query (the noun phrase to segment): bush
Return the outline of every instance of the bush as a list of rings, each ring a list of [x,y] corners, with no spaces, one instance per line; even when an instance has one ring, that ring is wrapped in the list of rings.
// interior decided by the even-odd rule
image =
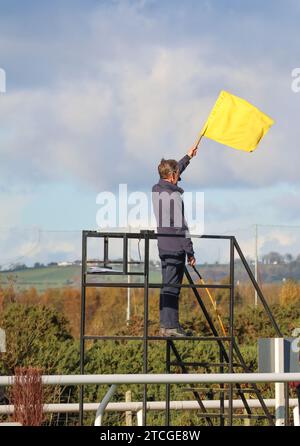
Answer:
[[[80,294],[78,290],[51,290],[41,296],[32,292],[13,295],[18,302],[6,303],[0,318],[0,326],[6,330],[8,352],[0,356],[0,374],[13,374],[16,367],[38,367],[43,369],[43,373],[54,374],[79,374],[79,340],[71,335],[78,332],[78,318],[80,318]],[[99,290],[89,294],[87,301],[87,319],[94,334],[141,334],[143,329],[143,306],[142,291],[132,293],[132,321],[128,328],[125,322],[126,294],[117,294],[116,290]],[[104,340],[86,343],[85,373],[143,373],[143,341],[102,341]],[[234,328],[236,338],[249,369],[257,370],[257,341],[259,337],[274,337],[275,332],[263,308],[259,304],[258,308],[239,306],[235,309]],[[217,342],[182,341],[175,344],[182,359],[187,362],[218,362],[220,357]],[[184,289],[181,298],[181,317],[183,323],[199,335],[206,336],[212,335],[207,323],[191,291]],[[276,304],[271,306],[274,317],[285,336],[291,336],[292,330],[300,325],[300,306],[293,298],[290,304],[286,299],[283,305]],[[149,373],[165,373],[166,346],[164,341],[149,341],[148,368]],[[45,393],[47,402],[78,402],[78,389],[75,385],[66,388],[58,387]],[[172,425],[202,425],[205,421],[197,415],[197,411],[173,411],[172,416]],[[151,291],[149,301],[150,326],[148,331],[152,334],[158,329],[158,292]],[[124,401],[126,389],[132,390],[132,401],[142,401],[143,393],[143,386],[123,386],[119,386],[112,401]],[[107,386],[85,386],[85,402],[99,402],[107,390]],[[187,386],[171,385],[171,400],[193,399],[193,392],[186,390]],[[148,387],[148,400],[165,400],[165,385],[153,385]],[[219,398],[219,387],[215,385],[202,385],[200,392],[202,398],[206,399],[210,397]],[[149,412],[148,424],[163,425],[165,416],[163,412]],[[105,424],[116,425],[124,424],[124,415],[111,413],[106,415]],[[201,367],[191,366],[187,371],[198,373],[219,371],[217,366]],[[219,332],[215,313],[204,292],[200,293]],[[228,326],[228,311],[221,301],[220,312],[224,325]],[[264,397],[272,397],[272,385],[259,385],[264,391]],[[74,415],[68,419],[70,424],[77,424],[78,415]],[[177,365],[171,368],[171,373],[181,373],[181,368]],[[93,420],[94,414],[90,414],[85,417],[90,425]],[[62,424],[67,422],[65,416],[60,415],[59,419]],[[55,422],[48,417],[48,424]],[[67,318],[72,319],[71,327]]]
[[[16,367],[42,367],[46,373],[56,373],[60,370],[65,369],[68,361],[67,370],[73,369],[78,361],[78,348],[68,330],[68,323],[65,317],[53,309],[41,306],[25,305],[14,303],[7,306],[0,316],[0,326],[6,331],[6,336],[7,352],[1,356],[1,372],[7,374],[13,374]]]
[[[284,284],[281,289],[280,296],[280,305],[284,305],[292,303],[296,303],[300,304],[300,288],[298,282],[292,279],[288,279]]]

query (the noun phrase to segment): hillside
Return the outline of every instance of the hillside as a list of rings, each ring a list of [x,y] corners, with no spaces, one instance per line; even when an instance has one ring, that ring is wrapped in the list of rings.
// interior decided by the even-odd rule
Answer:
[[[0,273],[0,281],[1,285],[6,286],[10,283],[14,283],[14,286],[19,289],[34,287],[39,291],[42,291],[48,288],[59,288],[67,286],[79,286],[81,270],[80,266],[76,265],[70,266],[52,266],[41,268],[30,268],[21,271],[3,272]]]
[[[30,268],[20,271],[0,272],[0,284],[4,286],[13,283],[19,289],[24,289],[34,287],[40,292],[48,288],[58,288],[71,286],[76,287],[80,287],[81,266],[77,265],[71,265],[69,266],[51,266],[39,268]],[[285,279],[291,278],[295,280],[300,280],[300,264],[292,261],[292,263],[279,265],[269,265],[259,264],[259,279],[261,283],[281,283]],[[207,281],[218,283],[229,275],[229,264],[215,264],[211,265],[206,264],[196,266]],[[243,282],[247,281],[247,275],[243,266],[240,262],[236,262],[235,267],[235,277],[236,281]],[[160,268],[152,266],[150,276],[151,282],[159,282],[161,278]],[[112,281],[127,281],[127,277],[117,276],[103,276],[103,280]],[[132,281],[143,280],[136,276],[131,279]],[[96,275],[91,275],[91,280],[97,281]],[[254,270],[253,265],[251,265],[252,272]]]

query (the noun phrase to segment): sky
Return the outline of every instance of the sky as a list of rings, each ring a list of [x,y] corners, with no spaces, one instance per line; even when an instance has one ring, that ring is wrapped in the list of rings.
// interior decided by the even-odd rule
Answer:
[[[297,0],[238,1],[234,0],[195,1],[191,0],[76,0],[32,1],[0,0],[0,67],[6,72],[6,93],[0,93],[0,265],[21,261],[29,264],[35,261],[71,260],[80,257],[80,230],[96,228],[97,195],[104,191],[117,192],[119,184],[127,184],[128,190],[149,192],[157,179],[157,166],[161,157],[180,159],[194,142],[220,91],[226,90],[251,102],[273,118],[275,123],[255,152],[250,154],[232,149],[204,138],[195,157],[182,177],[181,185],[187,191],[203,191],[205,199],[204,217],[206,234],[235,234],[247,255],[253,255],[254,224],[259,224],[259,251],[261,255],[272,250],[297,255],[300,251],[300,223],[299,126],[300,94],[292,90],[292,70],[300,65],[298,35],[300,5]],[[226,256],[220,247],[202,247],[198,244],[196,254],[200,261],[222,260]]]

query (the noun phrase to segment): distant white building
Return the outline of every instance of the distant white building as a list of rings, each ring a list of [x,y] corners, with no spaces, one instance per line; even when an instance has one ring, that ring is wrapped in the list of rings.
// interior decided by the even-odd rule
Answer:
[[[65,261],[63,262],[58,262],[58,266],[69,266],[73,265],[73,262],[69,262]]]

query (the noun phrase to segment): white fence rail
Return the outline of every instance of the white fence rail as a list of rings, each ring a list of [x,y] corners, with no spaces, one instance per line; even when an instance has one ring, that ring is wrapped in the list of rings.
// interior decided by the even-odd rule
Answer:
[[[105,411],[112,412],[123,412],[130,411],[136,413],[143,409],[143,402],[110,402],[106,407]],[[57,403],[55,404],[45,404],[43,408],[44,413],[78,413],[80,407],[78,403]],[[191,400],[193,401],[170,401],[170,410],[199,410],[199,405],[197,401]],[[151,401],[147,403],[147,410],[158,411],[165,410],[166,406],[166,401]],[[202,400],[203,403],[206,409],[219,409],[220,405],[220,400]],[[84,403],[83,410],[87,412],[96,412],[99,406],[99,403]],[[14,405],[0,405],[0,414],[12,414],[14,410]],[[258,399],[249,399],[247,402],[250,408],[260,408],[261,405]],[[233,400],[233,409],[243,409],[245,404],[240,400]],[[263,399],[267,407],[271,408],[275,407],[275,399]],[[296,407],[298,403],[297,398],[291,398],[289,402],[291,407]],[[229,406],[229,401],[224,399],[224,406],[226,410]]]
[[[50,385],[67,385],[108,384],[112,385],[115,384],[119,385],[124,384],[172,384],[203,383],[268,383],[300,381],[300,373],[231,373],[218,374],[209,373],[205,374],[109,374],[99,375],[95,374],[91,375],[46,375],[42,376],[43,384]],[[12,385],[14,381],[14,376],[0,376],[0,386]]]
[[[227,373],[221,374],[212,374],[122,374],[90,375],[46,375],[42,376],[42,382],[46,385],[85,385],[89,384],[98,385],[103,385],[107,384],[111,386],[100,405],[97,405],[95,425],[101,425],[102,421],[103,415],[109,404],[109,400],[116,389],[116,385],[127,384],[175,384],[236,383],[281,383],[295,381],[300,383],[300,373],[237,373],[231,374]],[[8,386],[13,384],[14,380],[14,376],[0,376],[0,386]],[[155,406],[151,405],[156,403],[149,402],[147,406],[153,410]],[[130,410],[128,405],[138,403],[125,403],[126,410]],[[48,405],[44,407],[47,412],[51,405]],[[138,409],[136,414],[140,414],[142,409]],[[236,401],[233,401],[233,409],[235,407]],[[216,403],[216,401],[212,401],[209,403]],[[276,399],[271,402],[275,401],[276,410]],[[230,402],[227,401],[227,407]],[[80,405],[74,405],[79,408]]]

